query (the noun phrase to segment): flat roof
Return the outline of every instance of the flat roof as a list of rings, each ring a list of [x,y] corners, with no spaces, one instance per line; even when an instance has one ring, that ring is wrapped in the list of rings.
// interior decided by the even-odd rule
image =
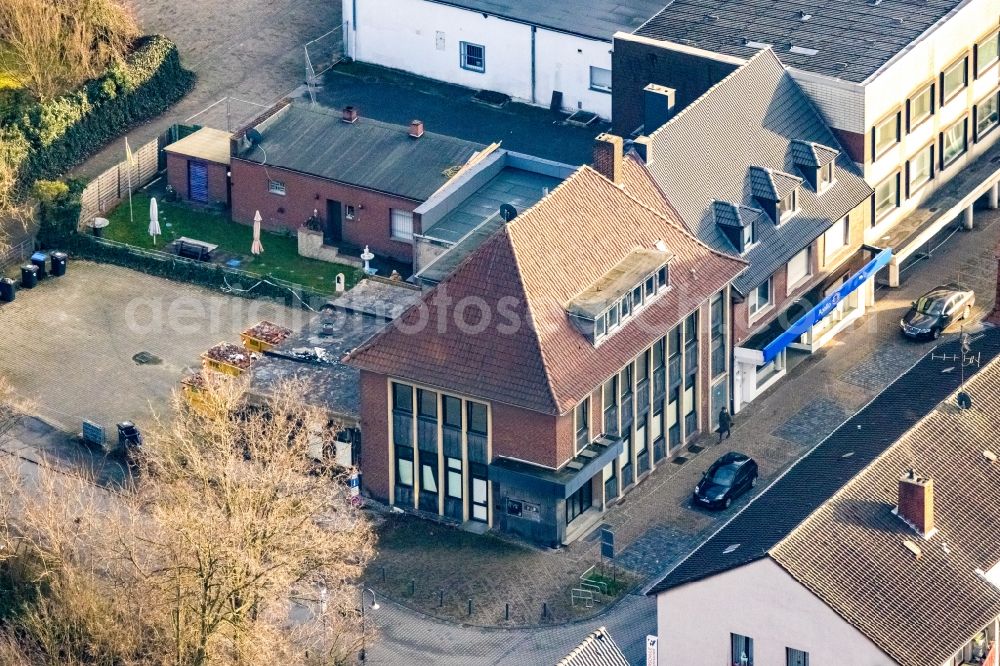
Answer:
[[[204,127],[181,139],[166,146],[164,151],[180,155],[227,165],[230,164],[230,141],[232,133],[208,127]]]
[[[880,3],[866,0],[673,0],[666,0],[662,10],[633,33],[639,36],[668,41],[724,54],[748,59],[765,45],[770,45],[785,66],[857,83],[864,82],[909,45],[968,0],[888,0]]]
[[[519,214],[535,204],[548,192],[554,189],[563,179],[512,167],[505,166],[500,172],[458,205],[438,221],[423,231],[422,236],[451,243],[456,243],[491,217],[495,216],[499,217],[499,209],[502,204],[511,204]]]
[[[362,117],[353,123],[343,122],[341,111],[319,106],[313,107],[297,104],[290,104],[254,127],[263,136],[260,145],[241,150],[239,159],[288,169],[417,201],[424,201],[449,180],[483,145],[426,131],[420,138],[410,137],[408,126],[394,125]]]
[[[648,19],[661,9],[666,0],[594,0],[582,8],[580,4],[566,0],[430,0],[435,2],[509,19],[524,23],[610,42],[613,34],[618,31],[632,31],[639,27]]]

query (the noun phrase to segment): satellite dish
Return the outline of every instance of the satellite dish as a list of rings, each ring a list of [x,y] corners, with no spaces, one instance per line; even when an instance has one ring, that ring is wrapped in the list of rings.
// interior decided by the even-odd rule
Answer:
[[[259,131],[254,128],[251,128],[246,131],[246,135],[250,142],[252,147],[255,147],[263,142],[263,138]]]
[[[509,222],[513,220],[518,214],[516,209],[510,203],[505,203],[500,206],[499,211],[500,215],[505,222]]]

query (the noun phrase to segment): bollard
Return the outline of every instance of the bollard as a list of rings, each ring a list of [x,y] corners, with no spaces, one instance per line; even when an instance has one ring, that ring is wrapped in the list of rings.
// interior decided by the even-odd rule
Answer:
[[[468,615],[471,616],[473,609],[473,602],[472,598],[468,598]]]
[[[410,597],[414,596],[415,592],[415,581],[411,579],[410,584]]]
[[[385,566],[381,566],[381,579],[384,584],[386,581],[386,571]]]
[[[505,621],[509,621],[509,603],[505,603]]]
[[[443,605],[443,590],[439,590],[439,608],[444,606]]]
[[[543,619],[547,619],[548,615],[547,608],[547,602],[543,602],[543,608],[542,617]]]

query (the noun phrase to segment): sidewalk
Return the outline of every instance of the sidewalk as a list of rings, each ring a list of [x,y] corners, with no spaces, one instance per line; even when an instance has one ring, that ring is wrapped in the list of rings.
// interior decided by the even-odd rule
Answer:
[[[797,366],[791,375],[738,415],[731,439],[716,445],[715,436],[702,438],[698,445],[707,447],[683,465],[667,463],[608,512],[604,521],[615,530],[619,563],[642,575],[643,581],[653,581],[722,525],[748,498],[726,512],[712,513],[691,507],[689,496],[694,484],[708,465],[726,450],[739,449],[755,457],[761,465],[762,488],[936,346],[932,343],[915,343],[900,337],[897,321],[913,299],[937,284],[958,280],[974,288],[978,296],[973,321],[990,311],[995,297],[996,265],[993,250],[1000,238],[1000,211],[977,211],[975,231],[958,233],[930,259],[917,263],[905,273],[902,289],[878,291],[876,309],[825,349]],[[549,645],[573,645],[598,626],[605,625],[634,663],[643,663],[643,635],[655,632],[655,608],[651,600],[629,595],[607,612],[587,621],[542,629],[501,631],[441,622],[388,602],[374,614],[384,633],[370,652],[372,664],[402,664],[442,655],[454,655],[457,662],[530,664],[552,662],[550,653],[538,651],[540,640]],[[558,552],[534,551],[518,563],[522,574],[510,580],[489,580],[492,594],[536,601],[543,591],[568,596],[569,572],[579,573],[599,559],[599,546],[593,535]],[[465,585],[469,591],[481,590],[489,563],[457,551],[453,557],[443,558],[412,574],[423,584],[445,574],[454,581],[461,573],[474,578]],[[500,617],[477,593],[475,624],[489,624],[489,616]],[[436,597],[422,607],[418,600],[407,600],[408,605],[433,614]],[[434,526],[440,549],[447,548],[447,530]],[[951,331],[942,341],[958,335]]]

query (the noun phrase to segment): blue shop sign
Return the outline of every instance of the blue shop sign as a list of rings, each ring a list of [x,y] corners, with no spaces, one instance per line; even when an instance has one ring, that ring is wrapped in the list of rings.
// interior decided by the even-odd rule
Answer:
[[[882,250],[860,270],[849,279],[835,292],[827,296],[763,349],[763,364],[770,363],[780,352],[832,312],[842,300],[846,298],[855,291],[875,273],[889,263],[892,258],[892,251],[890,247]]]

